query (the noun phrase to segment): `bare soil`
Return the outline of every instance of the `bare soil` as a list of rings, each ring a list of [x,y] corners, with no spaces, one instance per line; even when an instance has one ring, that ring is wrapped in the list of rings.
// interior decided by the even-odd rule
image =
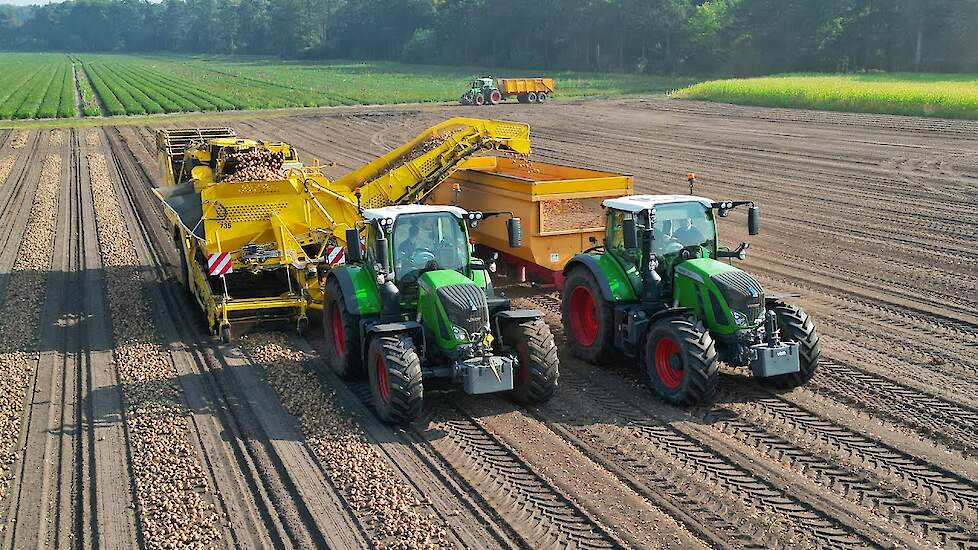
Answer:
[[[366,385],[341,381],[321,367],[322,338],[262,333],[228,347],[212,339],[175,277],[178,262],[150,190],[158,181],[152,128],[135,126],[82,130],[0,132],[0,445],[0,539],[4,547],[467,548],[823,548],[905,547],[978,548],[978,246],[978,122],[753,108],[649,98],[630,98],[484,108],[448,106],[308,112],[286,117],[227,121],[241,136],[292,142],[305,160],[336,161],[326,172],[337,177],[453,115],[482,116],[530,123],[536,160],[634,174],[638,192],[685,193],[687,172],[697,172],[700,196],[755,200],[763,210],[763,235],[754,238],[745,268],[758,276],[768,291],[789,293],[814,316],[823,336],[823,365],[810,385],[790,392],[775,392],[733,372],[724,375],[716,402],[686,409],[664,406],[642,384],[642,365],[586,366],[561,348],[561,389],[547,406],[527,409],[495,396],[435,395],[428,401],[423,420],[400,429],[382,425],[369,409]],[[560,341],[559,297],[554,292],[513,284],[498,282],[523,305],[542,309]],[[728,245],[747,239],[744,215],[735,212],[720,228]]]

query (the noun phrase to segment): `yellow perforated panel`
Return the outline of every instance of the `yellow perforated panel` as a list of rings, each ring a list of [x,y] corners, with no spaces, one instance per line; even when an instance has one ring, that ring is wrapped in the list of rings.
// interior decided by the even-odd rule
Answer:
[[[227,219],[232,222],[245,222],[264,221],[269,220],[272,214],[280,212],[288,207],[287,203],[274,203],[272,204],[246,205],[235,205],[227,207]]]

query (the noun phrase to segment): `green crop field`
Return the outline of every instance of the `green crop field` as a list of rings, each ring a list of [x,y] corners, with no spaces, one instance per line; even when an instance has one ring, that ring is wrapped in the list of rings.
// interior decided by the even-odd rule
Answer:
[[[849,75],[789,74],[757,78],[708,81],[693,85],[676,93],[674,97],[747,105],[906,115],[949,118],[978,119],[978,75],[888,73],[870,74]]]
[[[541,76],[535,72],[413,65],[382,62],[357,63],[343,62],[290,62],[267,58],[144,56],[89,54],[40,54],[0,53],[0,119],[22,118],[87,117],[278,108],[449,101],[457,100],[471,77],[490,73],[509,76]],[[568,72],[549,72],[557,81],[558,97],[664,92],[691,84],[691,79],[632,75]]]

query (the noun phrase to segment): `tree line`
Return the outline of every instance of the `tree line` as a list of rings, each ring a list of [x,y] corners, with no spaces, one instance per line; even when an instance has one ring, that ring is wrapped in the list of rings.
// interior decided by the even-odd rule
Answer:
[[[0,10],[0,48],[33,51],[164,52],[271,55],[292,58],[382,59],[424,63],[683,74],[752,74],[792,71],[859,71],[864,70],[978,72],[978,0],[281,0],[78,0],[32,7],[30,11]]]

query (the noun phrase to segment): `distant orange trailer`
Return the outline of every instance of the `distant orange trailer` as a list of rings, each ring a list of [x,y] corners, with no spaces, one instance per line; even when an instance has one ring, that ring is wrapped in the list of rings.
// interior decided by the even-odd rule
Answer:
[[[497,85],[504,98],[515,96],[520,103],[542,103],[552,96],[555,90],[554,85],[554,79],[550,78],[502,78],[497,80]]]

